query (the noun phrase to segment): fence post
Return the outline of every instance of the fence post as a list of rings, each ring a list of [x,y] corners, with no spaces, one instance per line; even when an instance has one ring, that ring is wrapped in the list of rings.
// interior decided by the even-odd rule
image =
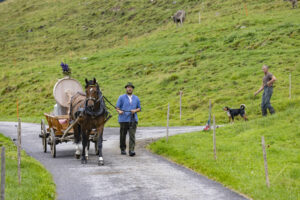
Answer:
[[[246,3],[244,4],[245,12],[246,16],[248,16],[247,4]]]
[[[168,106],[167,117],[167,122],[166,135],[166,141],[168,142],[169,128],[169,113],[170,109],[170,105],[168,102]]]
[[[201,22],[201,16],[199,11],[199,17],[198,21],[199,19],[199,25]]]
[[[182,91],[180,91],[180,119],[181,121],[182,113]]]
[[[292,85],[291,72],[289,75],[289,99],[293,98],[292,97],[292,95],[291,88],[292,90]]]
[[[208,126],[209,124],[209,130],[211,130],[211,112],[212,108],[211,104],[211,100],[209,100],[209,121]]]
[[[17,118],[19,118],[19,111],[18,100],[18,98],[16,102],[17,106]]]
[[[21,182],[21,121],[19,117],[18,122],[18,139],[17,152],[18,156],[17,154],[18,158],[18,182],[20,186]]]
[[[213,115],[213,143],[214,157],[215,161],[217,159],[216,152],[216,126],[215,119],[215,115]]]
[[[262,148],[263,152],[264,164],[265,171],[266,183],[267,187],[270,187],[269,179],[268,174],[267,157],[266,159],[265,141],[264,136],[262,136]]]
[[[1,153],[1,200],[4,200],[5,198],[5,148],[3,145]]]
[[[124,38],[126,46],[128,46],[128,36],[126,36],[128,35],[124,36]]]

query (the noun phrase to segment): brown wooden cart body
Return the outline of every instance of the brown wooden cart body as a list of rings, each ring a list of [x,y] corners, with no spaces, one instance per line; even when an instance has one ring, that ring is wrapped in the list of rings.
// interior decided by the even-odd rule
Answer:
[[[69,115],[59,115],[57,116],[46,113],[44,113],[44,115],[48,123],[48,127],[47,129],[44,120],[41,121],[41,132],[40,136],[42,139],[43,149],[46,154],[47,150],[47,145],[50,145],[51,153],[54,158],[56,157],[56,145],[60,143],[66,142],[66,143],[70,141],[74,142],[74,134],[73,125],[78,122],[76,120],[72,123],[74,124],[70,124],[69,117]],[[98,146],[97,141],[98,143],[97,137],[96,130],[92,130],[89,140],[88,145],[88,150],[90,145],[90,141],[94,142],[95,144],[95,149],[96,155],[98,152]],[[60,120],[64,120],[64,123],[61,123]]]

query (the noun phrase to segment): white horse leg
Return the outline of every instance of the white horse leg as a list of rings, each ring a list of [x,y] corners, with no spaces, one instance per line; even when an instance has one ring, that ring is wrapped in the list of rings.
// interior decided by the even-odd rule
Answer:
[[[85,154],[87,161],[88,159],[88,148],[86,146],[86,150]]]
[[[99,165],[104,165],[104,161],[102,156],[100,157],[99,158],[98,165],[101,166]]]
[[[76,144],[76,148],[75,155],[78,160],[80,157],[80,149],[79,144]]]
[[[101,135],[98,140],[98,144],[99,158],[98,164],[99,166],[104,165],[104,161],[102,155],[102,150],[103,138],[102,140],[103,128],[102,131]]]

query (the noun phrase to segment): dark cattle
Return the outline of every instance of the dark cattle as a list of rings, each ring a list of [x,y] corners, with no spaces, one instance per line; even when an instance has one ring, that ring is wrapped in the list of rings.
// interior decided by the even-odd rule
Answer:
[[[285,0],[283,1],[287,1],[291,2],[293,8],[299,7],[297,5],[297,0]]]
[[[181,25],[182,25],[185,19],[186,15],[185,11],[184,10],[180,10],[176,12],[174,16],[171,17],[176,24],[177,26],[179,22]]]

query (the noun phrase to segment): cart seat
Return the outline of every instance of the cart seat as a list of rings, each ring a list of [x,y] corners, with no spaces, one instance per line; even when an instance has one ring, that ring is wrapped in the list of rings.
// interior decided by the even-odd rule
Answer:
[[[60,119],[58,120],[61,125],[69,123],[68,122],[68,120],[66,119]]]

